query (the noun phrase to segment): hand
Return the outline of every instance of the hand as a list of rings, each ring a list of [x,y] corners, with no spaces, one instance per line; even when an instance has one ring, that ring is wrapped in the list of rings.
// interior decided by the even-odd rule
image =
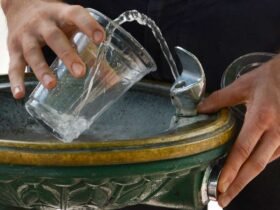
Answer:
[[[242,76],[227,87],[221,90],[215,92],[203,101],[201,103],[198,108],[201,113],[215,112],[224,107],[233,106],[239,104],[246,104],[246,112],[243,126],[237,139],[228,157],[220,177],[218,184],[218,190],[220,193],[218,200],[220,205],[223,207],[227,206],[236,195],[253,179],[262,171],[263,171],[268,163],[276,159],[280,156],[280,120],[279,116],[280,112],[280,57],[276,56],[275,58],[256,69]]]
[[[80,77],[84,75],[86,70],[85,65],[72,46],[69,39],[75,31],[81,31],[93,40],[97,44],[103,41],[105,34],[103,29],[90,15],[85,9],[79,6],[72,6],[62,3],[54,1],[30,0],[2,0],[1,4],[4,12],[7,18],[8,32],[8,48],[10,57],[9,74],[13,96],[17,99],[21,98],[25,95],[24,78],[24,72],[26,65],[31,66],[37,78],[46,88],[50,89],[56,86],[56,78],[52,71],[48,66],[42,52],[41,47],[47,44],[57,55],[64,63],[74,77]]]

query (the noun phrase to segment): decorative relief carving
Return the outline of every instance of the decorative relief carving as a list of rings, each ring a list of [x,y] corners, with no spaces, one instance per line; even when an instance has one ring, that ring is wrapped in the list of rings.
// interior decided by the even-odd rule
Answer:
[[[138,176],[120,177],[99,179],[79,178],[71,179],[67,177],[59,179],[55,179],[42,177],[41,178],[29,177],[12,177],[0,178],[0,203],[7,206],[15,206],[19,207],[40,209],[45,210],[50,209],[65,209],[69,210],[73,209],[77,210],[102,209],[115,209],[137,204],[144,203],[154,196],[165,192],[165,187],[173,182],[179,177],[185,176],[189,173],[189,169],[174,173],[158,174]]]

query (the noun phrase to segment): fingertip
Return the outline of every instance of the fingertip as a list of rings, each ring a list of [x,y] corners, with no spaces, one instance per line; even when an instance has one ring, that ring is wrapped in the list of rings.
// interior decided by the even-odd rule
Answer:
[[[85,65],[82,63],[81,63],[75,62],[77,63],[73,63],[71,67],[72,73],[73,76],[79,78],[83,77],[85,75],[86,71]]]
[[[204,99],[198,104],[197,109],[199,113],[208,113],[217,111],[218,110],[214,107],[212,106],[215,104],[212,104],[211,99],[210,101],[207,97],[206,99]]]
[[[198,105],[197,104],[197,108],[198,112],[202,113],[203,112],[205,108],[204,107],[204,100],[206,99],[202,99]]]
[[[221,174],[218,181],[218,191],[223,194],[224,193],[227,191],[231,183],[232,177],[228,176],[230,170],[229,169],[227,166],[228,165],[225,165],[222,170]]]
[[[217,201],[219,206],[222,208],[224,208],[222,200],[219,198]]]
[[[52,88],[56,87],[57,81],[55,77],[53,76],[55,75],[51,75],[47,73],[45,73],[42,78],[42,83],[45,88],[50,89],[54,89]]]
[[[229,198],[228,200],[227,196],[221,195],[223,196],[219,196],[218,203],[222,208],[228,207],[227,206],[229,203]]]
[[[80,31],[87,35],[95,44],[99,44],[103,41],[105,40],[105,31],[104,29],[94,18],[86,9],[80,6],[70,6],[68,10],[64,14],[61,18],[63,22],[67,21],[71,21],[79,30]]]
[[[230,185],[228,181],[221,181],[218,186],[218,190],[220,193],[224,193],[228,190],[229,186]]]
[[[231,201],[231,199],[227,196],[226,196],[221,200],[220,205],[223,209],[224,208],[228,206]]]
[[[24,88],[18,85],[18,86],[13,87],[12,90],[13,97],[16,99],[21,99],[25,96],[25,92]]]
[[[94,31],[93,34],[93,41],[97,44],[99,44],[105,40],[105,32],[102,30],[98,29]]]

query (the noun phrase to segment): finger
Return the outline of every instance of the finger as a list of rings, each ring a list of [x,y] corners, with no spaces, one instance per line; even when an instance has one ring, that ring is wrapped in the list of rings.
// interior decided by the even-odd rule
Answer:
[[[272,162],[276,160],[280,157],[280,146],[275,152],[270,160],[270,162]]]
[[[34,73],[38,79],[43,85],[46,88],[51,89],[55,87],[56,85],[56,78],[46,62],[42,52],[39,44],[36,39],[30,36],[26,35],[25,34],[22,40],[22,48],[24,53],[24,57],[26,61],[31,67],[32,68]]]
[[[222,108],[237,105],[243,103],[247,97],[249,88],[248,87],[249,83],[245,81],[247,77],[243,77],[245,78],[240,78],[228,86],[223,89],[216,91],[213,93],[208,97],[202,101],[201,102],[198,106],[198,112],[203,113],[215,112]]]
[[[267,128],[267,124],[265,122],[258,120],[261,118],[257,115],[262,113],[260,113],[251,109],[255,108],[249,108],[246,114],[244,124],[236,141],[232,148],[232,149],[228,157],[225,165],[220,176],[218,184],[218,188],[219,192],[224,193],[235,178],[244,162],[245,162],[250,155],[258,141],[262,136],[264,132]]]
[[[84,60],[88,67],[92,67],[89,69],[90,73],[90,74],[95,75],[99,77],[101,81],[103,81],[107,88],[109,88],[114,85],[120,81],[120,77],[117,73],[115,69],[114,70],[106,60],[102,59],[102,61],[98,63],[96,62],[96,58],[99,50],[97,46],[93,45],[92,44],[89,48],[80,52],[80,56],[84,58]],[[104,50],[105,46],[104,48],[99,48]]]
[[[105,84],[108,89],[115,85],[116,84],[120,81],[120,76],[116,73],[117,72],[108,65],[106,64],[101,66],[101,75],[103,80]]]
[[[242,167],[238,175],[229,188],[227,192],[219,196],[219,202],[222,207],[226,207],[233,198],[251,181],[259,174],[261,173],[269,162],[275,151],[279,146],[279,140],[277,135],[273,135],[270,133],[266,133],[263,137],[256,149],[250,157]]]
[[[85,65],[75,50],[70,43],[70,42],[65,34],[56,26],[51,24],[46,24],[41,30],[41,34],[47,44],[57,55],[64,63],[69,70],[72,75],[73,76],[78,78],[84,76],[86,72],[86,68]]]
[[[22,55],[18,53],[14,53],[10,51],[10,60],[9,69],[8,73],[11,86],[11,90],[14,98],[16,99],[20,99],[24,97],[25,93],[24,78],[24,73],[26,65],[26,64]]]
[[[61,22],[69,22],[69,21],[73,24],[77,26],[78,30],[79,29],[89,37],[93,39],[93,41],[97,44],[101,43],[105,38],[105,33],[103,27],[97,23],[94,19],[85,8],[75,5],[77,6],[70,6],[66,9],[63,10],[65,11],[61,14],[60,18]]]

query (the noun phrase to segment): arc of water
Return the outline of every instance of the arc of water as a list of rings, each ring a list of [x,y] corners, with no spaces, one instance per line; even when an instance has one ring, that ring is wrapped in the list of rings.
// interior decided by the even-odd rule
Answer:
[[[106,28],[107,38],[105,42],[98,48],[97,58],[95,63],[89,74],[90,79],[85,82],[84,89],[86,90],[86,94],[83,94],[82,99],[83,102],[80,105],[74,112],[79,112],[81,108],[88,102],[88,100],[91,95],[92,88],[94,81],[100,70],[100,65],[103,60],[108,48],[107,49],[107,44],[109,44],[111,40],[113,32],[118,26],[124,24],[122,23],[136,21],[141,25],[147,26],[151,29],[154,36],[158,42],[167,61],[170,67],[173,76],[175,81],[180,76],[175,62],[167,43],[162,34],[159,28],[153,20],[144,14],[141,13],[136,10],[130,10],[123,13],[113,21],[108,24]]]
[[[160,29],[153,20],[144,14],[141,13],[136,10],[130,10],[123,13],[117,18],[113,22],[119,25],[120,25],[126,22],[129,22],[136,21],[141,25],[143,25],[148,26],[151,30],[154,36],[158,42],[165,57],[170,67],[170,68],[175,81],[180,75],[177,68],[176,64],[168,46],[168,45],[162,34]]]

